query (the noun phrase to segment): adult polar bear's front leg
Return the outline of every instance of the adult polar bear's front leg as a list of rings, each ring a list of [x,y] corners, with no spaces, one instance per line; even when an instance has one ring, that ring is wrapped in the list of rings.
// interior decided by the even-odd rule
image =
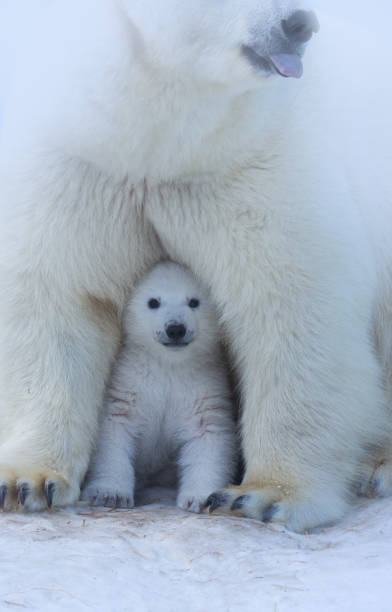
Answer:
[[[34,295],[26,292],[26,287],[20,287],[19,301],[14,292],[14,306],[2,331],[3,351],[1,425],[0,472],[1,507],[12,508],[17,502],[29,510],[37,510],[53,505],[63,505],[77,500],[81,481],[87,469],[92,446],[96,437],[98,416],[105,382],[118,338],[118,331],[114,321],[105,320],[104,306],[101,321],[94,321],[94,308],[100,309],[98,305],[62,303],[52,296],[38,296],[47,289],[37,283]],[[37,298],[41,300],[40,304],[34,303]]]
[[[239,180],[227,179],[225,185],[232,185],[224,195],[219,185],[183,188],[191,199],[182,197],[177,204],[174,194],[164,194],[151,211],[157,230],[169,252],[192,268],[209,285],[222,313],[222,318],[239,370],[242,386],[242,436],[246,470],[242,486],[221,491],[210,498],[211,508],[237,512],[247,516],[282,522],[294,530],[301,531],[339,519],[347,508],[353,483],[360,478],[366,449],[381,442],[383,427],[387,428],[387,415],[378,366],[368,338],[371,303],[366,270],[358,270],[339,224],[329,227],[335,216],[332,208],[326,216],[320,207],[295,202],[291,193],[287,197],[277,189],[275,198],[267,195],[271,178],[254,164],[255,169],[239,173]],[[346,223],[341,211],[339,223]]]
[[[102,404],[104,387],[119,340],[121,310],[126,294],[136,275],[159,259],[152,234],[143,225],[142,214],[134,204],[129,186],[124,182],[117,184],[80,160],[42,163],[39,154],[38,159],[13,174],[8,170],[2,181],[0,260],[0,464],[0,504],[10,509],[18,502],[31,510],[43,508],[50,504],[63,505],[78,499],[80,485],[86,471],[97,431],[99,409]]]

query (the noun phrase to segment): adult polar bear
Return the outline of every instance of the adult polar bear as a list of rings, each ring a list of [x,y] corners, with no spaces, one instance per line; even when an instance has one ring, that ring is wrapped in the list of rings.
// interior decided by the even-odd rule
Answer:
[[[392,452],[386,383],[391,382],[392,338],[392,250],[389,236],[392,219],[390,180],[389,87],[384,83],[382,61],[373,62],[361,38],[326,22],[307,53],[304,78],[298,81],[278,77],[274,72],[300,76],[303,44],[317,28],[313,14],[301,10],[296,0],[101,0],[26,0],[27,28],[16,18],[20,41],[9,35],[3,58],[9,68],[4,87],[1,144],[1,393],[0,502],[10,509],[17,502],[32,510],[76,501],[96,434],[104,382],[118,343],[120,317],[127,290],[144,271],[164,255],[189,265],[212,289],[241,376],[243,409],[242,433],[246,470],[242,486],[221,491],[210,499],[211,507],[281,522],[298,532],[340,518],[347,508],[354,483],[361,482],[363,490],[387,494],[392,490]],[[13,5],[3,1],[2,10]]]

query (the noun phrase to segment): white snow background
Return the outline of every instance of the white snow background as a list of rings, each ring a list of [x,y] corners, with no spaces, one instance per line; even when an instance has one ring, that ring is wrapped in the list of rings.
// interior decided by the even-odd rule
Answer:
[[[175,508],[173,491],[152,489],[145,492],[134,511],[91,510],[83,505],[57,512],[29,515],[22,513],[0,515],[0,610],[83,610],[161,612],[242,611],[279,612],[325,612],[392,612],[392,499],[361,502],[339,525],[308,536],[293,534],[282,528],[242,519],[187,514]],[[364,0],[316,0],[320,7],[376,31],[379,36],[389,35],[392,19],[392,5],[386,0],[369,3]],[[0,22],[2,10],[9,0],[0,0]]]

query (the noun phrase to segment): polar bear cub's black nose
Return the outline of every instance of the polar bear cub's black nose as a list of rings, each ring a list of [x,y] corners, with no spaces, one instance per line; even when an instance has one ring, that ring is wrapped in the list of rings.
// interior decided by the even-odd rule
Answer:
[[[312,37],[313,33],[317,33],[320,28],[319,22],[314,11],[296,10],[289,18],[282,21],[282,28],[287,38],[293,43],[307,43]]]
[[[185,337],[186,332],[186,328],[184,324],[172,324],[168,325],[166,329],[166,333],[169,338],[174,341],[176,341],[180,340]]]

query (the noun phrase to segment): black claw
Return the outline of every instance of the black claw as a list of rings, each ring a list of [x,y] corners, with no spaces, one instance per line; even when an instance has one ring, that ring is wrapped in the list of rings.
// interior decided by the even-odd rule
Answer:
[[[243,495],[234,500],[234,501],[231,507],[232,512],[233,511],[237,510],[241,510],[246,504],[249,501],[250,497],[249,495]]]
[[[358,495],[363,495],[366,493],[367,483],[368,485],[368,480],[364,478],[353,484],[353,488],[354,492]]]
[[[55,483],[53,482],[46,482],[45,485],[45,494],[47,505],[49,509],[51,508],[53,504],[53,500],[55,489]]]
[[[379,478],[375,478],[377,479],[372,480],[370,485],[373,493],[374,495],[378,495],[380,493],[381,487],[381,481]]]
[[[116,495],[115,500],[115,508],[121,508],[123,506],[122,497],[118,495]]]
[[[210,495],[207,500],[205,506],[205,507],[209,509],[209,513],[213,513],[216,509],[226,504],[228,500],[228,499],[227,495],[220,493],[215,493],[211,495]]]
[[[98,505],[101,505],[108,508],[116,508],[117,506],[117,497],[115,496],[107,495],[103,497],[102,502]]]
[[[277,504],[273,504],[268,508],[264,512],[262,516],[262,521],[266,523],[270,522],[275,515],[278,511],[278,506]]]
[[[23,506],[24,506],[26,499],[30,492],[30,488],[28,484],[27,483],[23,483],[18,489],[18,502]]]
[[[7,496],[8,488],[6,485],[2,485],[1,487],[0,485],[0,509],[3,509],[4,507],[6,496]]]

